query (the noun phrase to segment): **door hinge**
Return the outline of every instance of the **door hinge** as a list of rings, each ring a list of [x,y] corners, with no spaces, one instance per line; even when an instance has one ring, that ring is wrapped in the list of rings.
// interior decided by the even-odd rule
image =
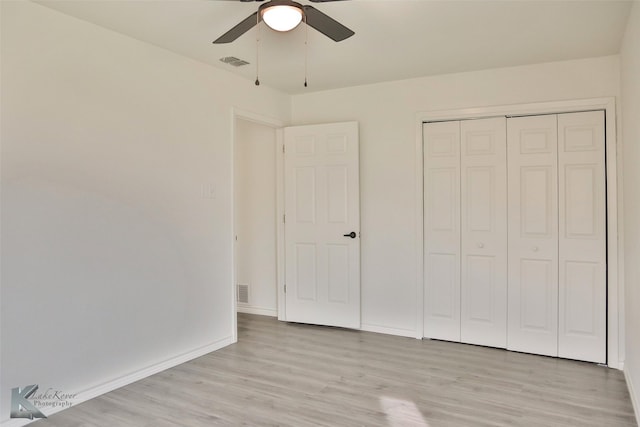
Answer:
[[[284,292],[286,295],[286,283],[284,286]]]
[[[285,145],[283,144],[282,148],[282,152],[285,153]]]
[[[286,223],[286,216],[287,215],[283,214],[283,223]]]

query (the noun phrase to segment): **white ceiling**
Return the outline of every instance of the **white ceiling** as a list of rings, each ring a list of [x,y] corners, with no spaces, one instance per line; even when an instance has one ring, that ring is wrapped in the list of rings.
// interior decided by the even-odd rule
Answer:
[[[292,94],[432,75],[608,55],[618,53],[632,1],[540,0],[357,0],[320,3],[298,0],[301,4],[310,4],[355,31],[356,35],[338,44],[312,29],[308,30],[308,88],[303,87],[305,68],[305,27],[301,25],[290,33],[277,33],[261,26],[259,72],[261,83]],[[231,44],[215,45],[211,42],[255,11],[261,3],[217,0],[38,0],[40,4],[242,76],[253,81],[256,75],[256,28],[251,30]],[[221,63],[219,58],[232,55],[247,61],[251,64],[238,68]]]

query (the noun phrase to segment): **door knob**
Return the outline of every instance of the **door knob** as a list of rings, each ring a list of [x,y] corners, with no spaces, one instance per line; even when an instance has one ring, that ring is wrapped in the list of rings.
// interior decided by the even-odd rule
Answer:
[[[480,242],[478,244],[477,242],[477,247],[480,248],[484,248],[484,243]]]
[[[344,234],[343,236],[345,237],[349,237],[353,239],[357,238],[356,237],[356,232],[352,231],[352,232],[348,234]]]
[[[536,252],[540,249],[536,246],[533,246],[532,249],[533,252]]]

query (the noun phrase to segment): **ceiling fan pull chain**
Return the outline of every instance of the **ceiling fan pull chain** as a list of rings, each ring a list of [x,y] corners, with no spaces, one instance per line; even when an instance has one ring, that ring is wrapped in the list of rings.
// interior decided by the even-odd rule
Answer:
[[[257,14],[256,35],[256,76],[255,85],[258,86],[260,85],[259,76],[259,58],[260,36],[260,18],[259,14]]]
[[[308,25],[307,21],[306,14],[303,14],[305,26],[305,72],[304,85],[305,89],[308,85],[307,83],[308,71]]]

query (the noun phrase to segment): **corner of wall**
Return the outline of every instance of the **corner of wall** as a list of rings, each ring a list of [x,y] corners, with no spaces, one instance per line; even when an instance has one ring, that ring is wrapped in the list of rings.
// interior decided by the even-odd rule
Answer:
[[[624,324],[625,338],[624,357],[624,374],[636,416],[636,420],[640,420],[640,359],[640,332],[636,326],[639,320],[638,313],[640,306],[640,267],[636,261],[640,253],[640,224],[637,220],[640,213],[640,191],[637,186],[631,185],[639,179],[640,175],[636,167],[640,157],[638,142],[640,138],[640,125],[636,119],[640,112],[640,2],[636,1],[632,5],[620,52],[620,85],[622,118],[621,129],[624,154],[624,177],[627,184],[624,188],[624,216],[626,220],[624,230],[624,295],[625,309]]]
[[[631,379],[633,377],[629,371],[629,367],[625,366],[623,370],[628,389],[630,396],[636,419],[636,421],[640,420],[640,402],[639,397]]]

